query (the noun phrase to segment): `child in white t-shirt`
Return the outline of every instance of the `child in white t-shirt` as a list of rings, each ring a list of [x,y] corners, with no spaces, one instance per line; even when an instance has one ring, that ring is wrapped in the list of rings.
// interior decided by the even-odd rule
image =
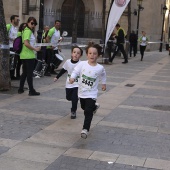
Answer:
[[[68,73],[66,81],[66,98],[67,100],[72,102],[71,115],[71,119],[75,119],[76,117],[77,106],[78,100],[78,79],[79,77],[77,76],[74,83],[72,84],[70,84],[69,79],[73,70],[77,64],[81,62],[79,59],[83,55],[83,51],[80,47],[76,46],[75,45],[72,49],[71,54],[71,59],[66,60],[66,61],[63,66],[63,67],[59,73],[54,80],[55,81],[57,81],[65,72],[69,72]]]
[[[70,82],[70,83],[74,83],[76,79],[77,76],[80,76],[79,81],[78,96],[80,99],[81,107],[84,111],[85,118],[84,121],[83,129],[81,132],[81,137],[85,139],[90,129],[91,122],[93,117],[93,115],[97,110],[99,108],[99,104],[96,103],[96,102],[98,91],[99,78],[102,82],[102,90],[105,91],[106,89],[106,74],[105,70],[103,66],[97,63],[97,60],[101,53],[102,47],[97,44],[91,43],[90,42],[86,49],[87,59],[89,60],[85,61],[81,61],[74,69],[71,75]]]

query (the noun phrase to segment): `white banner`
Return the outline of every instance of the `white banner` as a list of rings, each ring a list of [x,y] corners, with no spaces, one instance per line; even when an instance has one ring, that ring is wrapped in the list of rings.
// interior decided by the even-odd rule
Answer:
[[[114,1],[110,9],[110,10],[107,23],[106,31],[105,44],[105,48],[106,46],[106,45],[113,31],[121,16],[126,7],[130,1],[131,0],[114,0]]]

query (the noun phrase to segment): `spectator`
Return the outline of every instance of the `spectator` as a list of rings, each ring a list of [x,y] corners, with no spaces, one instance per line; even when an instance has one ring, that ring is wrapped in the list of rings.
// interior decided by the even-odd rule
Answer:
[[[37,22],[35,18],[33,17],[29,17],[26,25],[27,25],[22,34],[23,46],[22,50],[20,54],[20,59],[22,60],[23,66],[23,72],[20,79],[20,85],[18,91],[19,95],[20,94],[24,92],[24,86],[26,78],[27,78],[27,82],[29,87],[29,95],[32,96],[40,95],[40,93],[35,91],[34,87],[33,86],[33,73],[35,62],[35,51],[40,51],[40,49],[39,47],[35,47],[36,39],[34,35],[35,26],[37,25]]]
[[[118,23],[116,26],[117,31],[117,35],[115,35],[115,37],[117,40],[117,49],[116,47],[112,57],[110,57],[109,62],[111,64],[116,55],[119,51],[119,49],[122,53],[124,57],[124,62],[121,63],[125,64],[128,63],[128,58],[124,49],[125,37],[126,35],[124,29],[123,31],[123,27],[122,29]]]
[[[137,51],[137,34],[136,36],[135,31],[132,31],[132,34],[131,32],[129,37],[130,49],[130,58],[132,55],[132,51],[133,49],[133,54],[135,58]]]
[[[9,38],[10,51],[13,51],[13,42],[14,40],[17,36],[19,22],[20,20],[19,21],[19,16],[17,15],[13,15],[10,17],[11,23],[6,25],[7,30]],[[11,80],[17,80],[17,78],[15,76],[15,72],[17,61],[18,56],[16,55],[15,54],[13,61],[14,61],[13,64],[13,68],[14,69],[10,70],[10,74]]]
[[[148,43],[148,37],[146,35],[145,31],[142,31],[142,35],[139,39],[138,42],[139,40],[140,46],[140,50],[141,58],[141,62],[143,59],[145,50]]]

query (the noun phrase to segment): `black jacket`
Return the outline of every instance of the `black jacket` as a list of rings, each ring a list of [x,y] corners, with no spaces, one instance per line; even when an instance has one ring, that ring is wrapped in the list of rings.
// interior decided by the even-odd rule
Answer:
[[[137,42],[137,35],[135,33],[131,33],[129,37],[129,42],[132,44],[136,44]]]
[[[125,43],[125,36],[124,32],[122,28],[119,28],[118,33],[117,37],[116,35],[117,43],[117,44],[121,44]]]

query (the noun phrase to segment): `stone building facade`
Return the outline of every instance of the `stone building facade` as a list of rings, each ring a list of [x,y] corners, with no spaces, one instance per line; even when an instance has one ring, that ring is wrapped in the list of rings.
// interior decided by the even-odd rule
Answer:
[[[106,23],[108,14],[112,0],[106,0],[105,17],[105,21],[103,18],[103,0],[80,0],[80,11],[78,25],[78,37],[83,38],[91,38],[102,39],[104,27],[105,27],[104,21]],[[139,36],[141,35],[141,31],[145,30],[150,41],[156,42],[160,41],[162,31],[163,17],[163,7],[166,2],[167,9],[170,9],[170,0],[143,0],[142,6],[144,9],[140,11],[139,26]],[[61,20],[63,29],[68,31],[71,38],[73,17],[74,13],[73,14],[74,8],[74,0],[44,0],[44,25],[49,25],[51,28],[54,24],[54,21],[57,19]],[[33,16],[37,18],[37,21],[39,21],[39,12],[40,0],[29,0],[29,7],[27,8],[29,13],[27,16],[24,12],[26,8],[26,4],[27,0],[3,0],[5,16],[6,18],[6,23],[10,23],[10,16],[13,14],[18,14],[20,17],[21,23],[26,21],[29,16]],[[137,27],[137,15],[134,15],[133,12],[138,9],[137,0],[131,0],[131,29],[136,31]],[[168,42],[169,32],[169,10],[167,10],[165,16],[163,40],[164,42]],[[127,8],[124,13],[121,17],[119,22],[126,32],[128,28],[128,21]],[[159,44],[148,44],[148,50],[155,50],[159,48]]]

